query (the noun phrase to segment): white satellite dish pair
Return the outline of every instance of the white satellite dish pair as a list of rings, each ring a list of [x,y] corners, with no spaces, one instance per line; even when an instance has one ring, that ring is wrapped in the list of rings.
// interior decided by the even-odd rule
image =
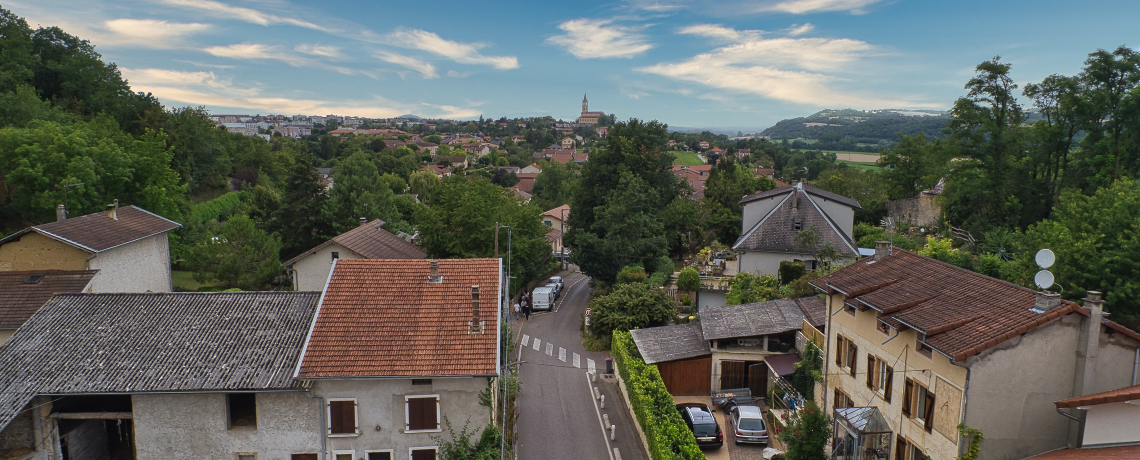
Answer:
[[[1036,285],[1044,291],[1055,284],[1055,277],[1048,269],[1055,263],[1056,257],[1054,253],[1048,249],[1042,249],[1035,254],[1035,260],[1038,266],[1042,269],[1035,275],[1034,280]]]

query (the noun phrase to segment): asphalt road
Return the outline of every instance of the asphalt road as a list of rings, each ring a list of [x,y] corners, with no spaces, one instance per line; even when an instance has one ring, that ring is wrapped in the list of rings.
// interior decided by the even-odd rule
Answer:
[[[601,376],[605,371],[607,353],[586,352],[582,346],[580,334],[581,315],[587,305],[589,297],[588,279],[578,272],[565,277],[565,287],[553,312],[532,314],[529,321],[521,321],[515,329],[519,339],[518,356],[522,363],[519,368],[521,391],[519,397],[518,460],[540,459],[593,460],[613,459],[613,448],[617,447],[623,460],[649,459],[635,429],[636,422],[625,405],[616,383],[608,382]],[[608,432],[603,431],[603,414],[608,416],[615,429],[615,441],[609,441]],[[605,408],[601,408],[592,393],[595,386],[605,395]],[[590,381],[588,371],[592,363],[599,375],[595,383]]]

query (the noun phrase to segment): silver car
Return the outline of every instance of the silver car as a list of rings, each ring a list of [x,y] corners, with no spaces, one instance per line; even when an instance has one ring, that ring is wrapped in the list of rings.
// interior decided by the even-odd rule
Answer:
[[[730,419],[734,430],[735,440],[736,444],[745,443],[753,443],[768,444],[768,434],[762,411],[757,406],[734,406],[730,411],[731,415]]]

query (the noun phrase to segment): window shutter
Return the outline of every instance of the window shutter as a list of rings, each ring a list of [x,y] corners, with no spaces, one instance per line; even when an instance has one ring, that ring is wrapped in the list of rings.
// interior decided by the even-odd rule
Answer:
[[[841,392],[837,389],[834,390],[833,409],[843,408],[842,407],[840,399]]]
[[[846,347],[844,339],[842,336],[837,336],[836,346],[835,353],[835,361],[837,366],[843,367],[843,355]]]
[[[875,367],[875,359],[873,355],[869,354],[867,356],[867,371],[866,384],[869,389],[874,389]]]
[[[914,385],[912,380],[908,378],[905,382],[904,393],[904,398],[902,408],[902,412],[904,416],[911,417],[911,409],[913,397]]]
[[[342,411],[344,419],[342,423],[345,428],[347,433],[358,433],[358,428],[356,425],[356,415],[357,403],[354,401],[343,401],[344,407]]]
[[[899,435],[896,440],[895,460],[906,460],[906,456],[907,442]]]
[[[857,364],[858,348],[853,343],[850,347],[850,353],[849,362],[851,363],[850,376],[855,377],[857,373]]]
[[[893,369],[890,367],[886,367],[885,376],[885,382],[880,383],[884,390],[884,398],[886,402],[890,403],[892,398],[893,380]]]
[[[343,408],[342,401],[329,401],[330,424],[329,431],[334,434],[341,433],[345,433],[346,431],[343,424]]]
[[[408,430],[430,430],[439,429],[439,423],[437,419],[437,398],[410,398],[407,403],[409,420],[408,425]]]
[[[927,432],[931,432],[933,424],[933,416],[935,400],[935,395],[927,390],[926,395],[926,404],[924,418],[924,425]]]

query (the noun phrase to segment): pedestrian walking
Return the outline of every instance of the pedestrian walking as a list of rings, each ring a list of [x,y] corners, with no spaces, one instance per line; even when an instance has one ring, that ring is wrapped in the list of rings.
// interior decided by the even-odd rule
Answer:
[[[524,301],[522,307],[523,313],[525,317],[526,320],[529,321],[529,317],[531,313],[531,308],[530,304]]]
[[[513,306],[513,311],[514,319],[518,321],[519,317],[521,309],[520,304],[519,302],[515,302]]]

